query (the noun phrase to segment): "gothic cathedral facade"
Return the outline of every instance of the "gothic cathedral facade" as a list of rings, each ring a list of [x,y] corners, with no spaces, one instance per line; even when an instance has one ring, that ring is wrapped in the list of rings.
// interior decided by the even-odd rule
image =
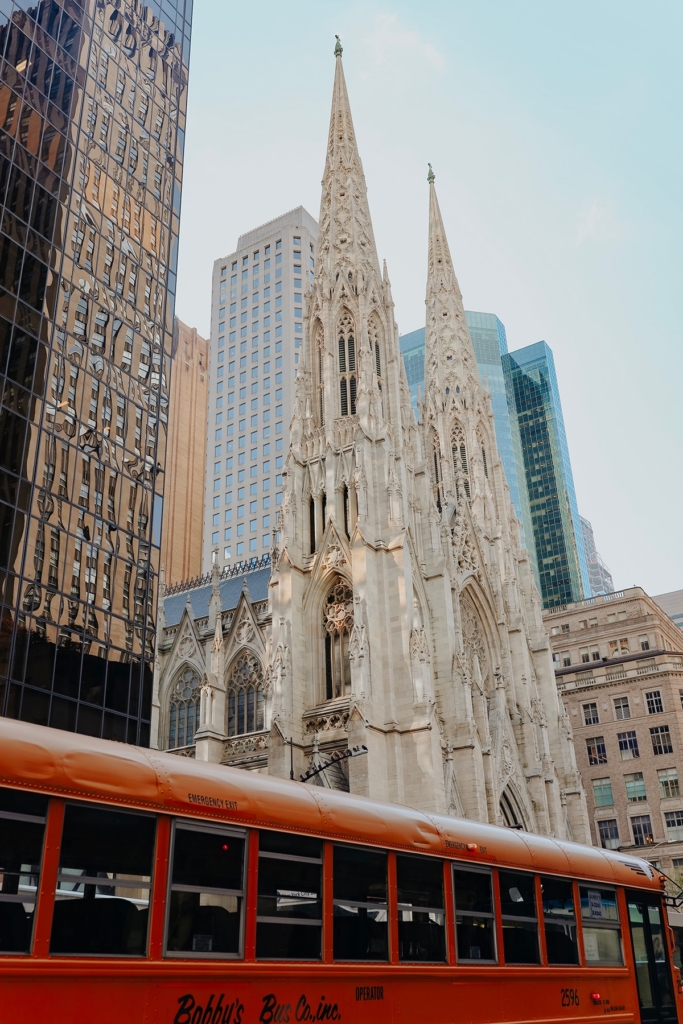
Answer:
[[[214,608],[208,630],[196,741],[196,755],[237,764],[227,723],[230,687],[224,682],[224,660],[253,655],[259,677],[264,757],[245,766],[297,778],[327,752],[363,744],[368,752],[316,777],[320,783],[430,811],[525,828],[538,833],[590,843],[586,802],[576,765],[570,725],[556,691],[548,637],[542,622],[540,602],[497,450],[490,397],[482,388],[430,168],[425,383],[418,424],[411,406],[386,266],[380,269],[338,43],[332,109],[322,193],[314,284],[307,299],[302,360],[299,368],[276,543],[271,554],[267,615],[252,611],[247,580],[226,625],[221,619],[219,584],[212,582]],[[168,639],[168,687],[162,681],[155,693],[162,746],[163,740],[175,641]]]

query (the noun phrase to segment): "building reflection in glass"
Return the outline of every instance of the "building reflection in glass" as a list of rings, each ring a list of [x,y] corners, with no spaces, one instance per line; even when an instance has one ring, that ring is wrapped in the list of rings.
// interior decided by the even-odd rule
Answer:
[[[0,712],[7,716],[129,742],[148,744],[171,347],[192,0],[162,0],[154,5],[110,0],[0,0],[0,498]]]

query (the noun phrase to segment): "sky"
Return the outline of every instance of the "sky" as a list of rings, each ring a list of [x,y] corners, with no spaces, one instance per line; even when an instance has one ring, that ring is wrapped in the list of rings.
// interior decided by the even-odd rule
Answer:
[[[683,146],[680,118],[683,84],[679,50],[683,29],[683,6],[676,0],[575,0],[571,5],[539,0],[468,0],[343,4],[333,0],[239,3],[234,0],[195,0],[190,73],[176,314],[208,338],[212,263],[235,250],[237,236],[301,204],[317,219],[333,83],[335,32],[341,36],[347,84],[380,259],[387,261],[401,334],[424,325],[428,212],[427,161],[431,163],[465,309],[496,313],[505,325],[510,350],[544,339],[554,353],[580,513],[592,522],[597,545],[619,588],[639,585],[652,594],[683,588],[683,425],[682,210]]]

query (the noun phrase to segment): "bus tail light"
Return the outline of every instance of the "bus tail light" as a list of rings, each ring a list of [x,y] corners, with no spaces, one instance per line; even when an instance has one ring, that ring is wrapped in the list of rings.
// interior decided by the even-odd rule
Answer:
[[[601,996],[599,992],[592,992],[591,995],[591,999],[594,1004],[599,1004],[601,1001]]]

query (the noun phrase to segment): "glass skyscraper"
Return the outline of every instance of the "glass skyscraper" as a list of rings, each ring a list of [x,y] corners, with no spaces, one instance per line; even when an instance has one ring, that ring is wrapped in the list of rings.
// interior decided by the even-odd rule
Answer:
[[[556,375],[552,351],[543,340],[503,356],[503,365],[512,382],[522,448],[542,603],[547,608],[577,601],[591,595],[590,582]]]
[[[206,463],[203,569],[207,573],[215,560],[222,567],[269,553],[278,510],[282,500],[282,470],[289,442],[288,434],[303,332],[303,300],[312,283],[318,222],[301,206],[239,237],[236,252],[214,263]]]
[[[168,400],[168,374],[172,335],[192,0],[164,0],[146,5],[95,0],[0,0],[0,162],[2,215],[0,245],[0,714],[127,742],[148,743]]]
[[[495,314],[466,311],[466,317],[472,340],[482,386],[490,392],[494,416],[496,439],[515,511],[522,526],[522,540],[529,551],[533,569],[537,571],[535,553],[531,540],[532,532],[528,500],[524,483],[525,473],[516,414],[509,412],[515,408],[510,373],[505,370],[502,358],[508,351],[505,327]],[[414,410],[417,416],[418,391],[424,388],[425,327],[400,337],[400,347],[403,357]]]

